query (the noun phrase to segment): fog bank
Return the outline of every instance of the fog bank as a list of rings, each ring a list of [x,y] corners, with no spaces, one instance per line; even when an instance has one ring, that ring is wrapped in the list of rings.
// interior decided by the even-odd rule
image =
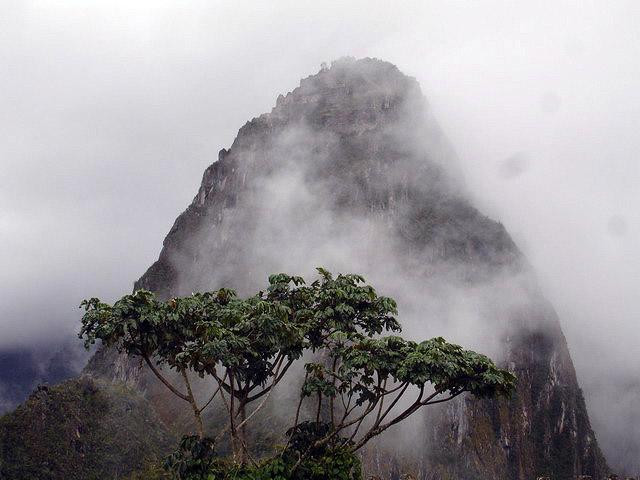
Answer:
[[[129,291],[133,281],[153,262],[176,215],[192,200],[203,172],[246,120],[272,108],[277,95],[295,88],[300,78],[317,71],[320,63],[345,55],[380,57],[419,79],[434,114],[457,151],[464,177],[480,208],[506,225],[537,271],[546,294],[560,314],[599,439],[614,465],[625,452],[616,446],[620,437],[638,440],[640,428],[633,406],[637,399],[640,358],[637,293],[640,278],[640,169],[639,165],[640,79],[639,4],[622,1],[599,4],[588,2],[406,2],[388,7],[385,2],[272,2],[263,5],[239,2],[3,2],[0,9],[0,167],[0,260],[4,268],[0,274],[0,349],[48,343],[73,335],[79,316],[76,306],[83,297],[97,295],[108,300]]]

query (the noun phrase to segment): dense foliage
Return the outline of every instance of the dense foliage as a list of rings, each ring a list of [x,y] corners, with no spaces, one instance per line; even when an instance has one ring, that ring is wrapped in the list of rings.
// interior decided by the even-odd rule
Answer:
[[[342,480],[362,480],[360,459],[348,448],[338,446],[336,442],[318,447],[312,445],[329,432],[330,426],[324,423],[304,422],[287,432],[290,442],[287,448],[279,455],[251,464],[243,464],[217,456],[211,439],[201,439],[197,436],[187,436],[182,439],[177,450],[166,459],[165,464],[166,469],[174,473],[176,477],[182,480],[321,480],[329,479]],[[307,454],[302,462],[298,463],[298,459]]]
[[[85,377],[50,387],[39,387],[24,404],[18,407],[15,411],[0,418],[0,479],[13,480],[101,480],[107,478],[124,478],[148,465],[157,464],[166,454],[175,440],[153,414],[144,398],[123,386],[98,381]]]
[[[271,275],[267,289],[247,298],[239,298],[233,290],[222,289],[161,302],[149,291],[138,291],[110,305],[94,298],[83,302],[85,313],[80,334],[89,345],[97,340],[128,354],[141,357],[171,392],[191,405],[198,436],[186,437],[167,463],[180,479],[209,478],[289,478],[359,478],[360,470],[356,452],[372,438],[426,406],[446,401],[466,392],[479,396],[509,395],[516,381],[512,374],[498,368],[489,358],[438,338],[416,343],[397,336],[381,336],[386,332],[400,332],[395,300],[380,295],[358,275],[334,275],[319,267],[320,277],[309,285],[300,277],[283,274]],[[316,361],[307,363],[292,428],[287,432],[288,440],[277,456],[261,461],[251,458],[246,433],[250,421],[264,406],[274,388],[283,380],[293,363],[308,352]],[[228,425],[214,439],[206,438],[201,412],[217,398],[228,413]],[[190,372],[211,380],[214,394],[200,405],[193,393]],[[214,446],[228,432],[233,456],[226,460],[216,456]],[[166,370],[177,372],[183,384],[180,388]],[[304,403],[313,405],[313,414],[305,419]],[[256,401],[257,405],[249,412],[248,407]]]

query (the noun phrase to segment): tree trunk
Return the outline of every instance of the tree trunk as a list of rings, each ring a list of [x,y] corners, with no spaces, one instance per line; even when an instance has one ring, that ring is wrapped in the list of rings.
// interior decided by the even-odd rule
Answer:
[[[229,371],[230,395],[230,400],[229,413],[230,427],[231,447],[234,461],[238,460],[238,448],[239,448],[236,428],[235,417],[236,413],[235,406],[235,400],[236,396],[235,389],[235,385],[233,371]],[[242,450],[241,445],[239,450]]]
[[[247,431],[246,422],[245,424],[246,416],[246,398],[239,399],[240,404],[239,408],[239,412],[240,421],[241,425],[237,432],[238,439],[240,444],[240,455],[239,459],[241,464],[247,463],[248,457]]]
[[[203,423],[200,411],[195,400],[187,374],[185,370],[181,369],[180,371],[182,375],[187,389],[188,395],[188,400],[192,408],[194,416],[196,427],[197,433],[200,439],[204,439],[204,430]]]

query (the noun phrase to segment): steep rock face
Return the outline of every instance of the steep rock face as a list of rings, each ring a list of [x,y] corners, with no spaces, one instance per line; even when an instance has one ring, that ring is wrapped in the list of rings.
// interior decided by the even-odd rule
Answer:
[[[368,472],[394,477],[405,471],[428,479],[529,478],[544,474],[567,479],[579,474],[602,476],[607,468],[591,429],[570,356],[555,313],[539,293],[530,269],[503,226],[482,215],[469,203],[455,172],[455,159],[430,113],[417,83],[386,61],[344,59],[301,81],[299,88],[279,98],[274,109],[242,126],[231,148],[220,152],[218,161],[206,169],[198,194],[167,235],[159,258],[136,284],[165,298],[228,285],[245,294],[263,286],[268,274],[276,271],[309,272],[319,264],[334,270],[363,272],[381,291],[398,299],[406,332],[419,338],[441,334],[496,357],[519,375],[518,392],[510,402],[480,401],[467,398],[425,416],[411,435],[420,441],[406,442],[407,432],[390,432],[394,447],[383,443],[364,454]],[[183,406],[171,404],[160,386],[140,366],[104,350],[89,363],[89,372],[130,383],[146,390],[162,416],[173,420]]]
[[[575,373],[565,341],[552,308],[540,299],[541,311],[524,312],[521,329],[511,343],[512,349],[508,356],[509,365],[518,376],[518,389],[511,401],[474,400],[468,397],[460,399],[443,409],[437,429],[431,430],[429,462],[433,469],[427,478],[454,478],[458,479],[501,478],[526,479],[544,475],[559,479],[569,479],[581,474],[591,475],[595,478],[604,478],[607,468],[590,425],[584,400],[576,379]],[[527,330],[528,315],[543,315],[555,324],[543,329]]]

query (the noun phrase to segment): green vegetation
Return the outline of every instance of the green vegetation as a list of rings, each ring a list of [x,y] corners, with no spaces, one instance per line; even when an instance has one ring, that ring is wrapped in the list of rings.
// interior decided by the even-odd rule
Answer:
[[[183,438],[177,451],[167,459],[166,466],[179,479],[314,479],[329,478],[358,480],[362,475],[357,453],[369,440],[409,417],[423,407],[448,401],[467,391],[481,398],[511,394],[515,381],[513,374],[498,368],[489,358],[438,338],[416,343],[384,332],[400,332],[395,300],[381,296],[359,275],[334,275],[319,267],[320,278],[309,285],[301,278],[284,274],[271,275],[267,289],[247,298],[239,298],[233,290],[224,289],[161,302],[149,291],[138,291],[110,305],[94,298],[83,302],[85,313],[80,334],[88,345],[98,340],[129,355],[141,357],[166,388],[190,406],[198,434]],[[290,367],[305,354],[316,361],[307,363],[292,427],[286,433],[287,441],[274,456],[264,459],[252,458],[246,431],[277,385],[285,380]],[[214,400],[226,410],[227,423],[214,439],[206,436],[202,413]],[[199,405],[193,391],[190,372],[210,381],[213,394]],[[228,434],[232,453],[225,459],[216,454],[217,444]],[[167,370],[173,370],[178,375],[167,375]]]
[[[169,435],[150,409],[148,403],[139,395],[123,386],[98,382],[86,376],[51,387],[39,387],[26,402],[12,413],[0,418],[0,478],[15,480],[100,480],[108,478],[124,478],[147,465],[157,464],[167,453],[176,439]]]

